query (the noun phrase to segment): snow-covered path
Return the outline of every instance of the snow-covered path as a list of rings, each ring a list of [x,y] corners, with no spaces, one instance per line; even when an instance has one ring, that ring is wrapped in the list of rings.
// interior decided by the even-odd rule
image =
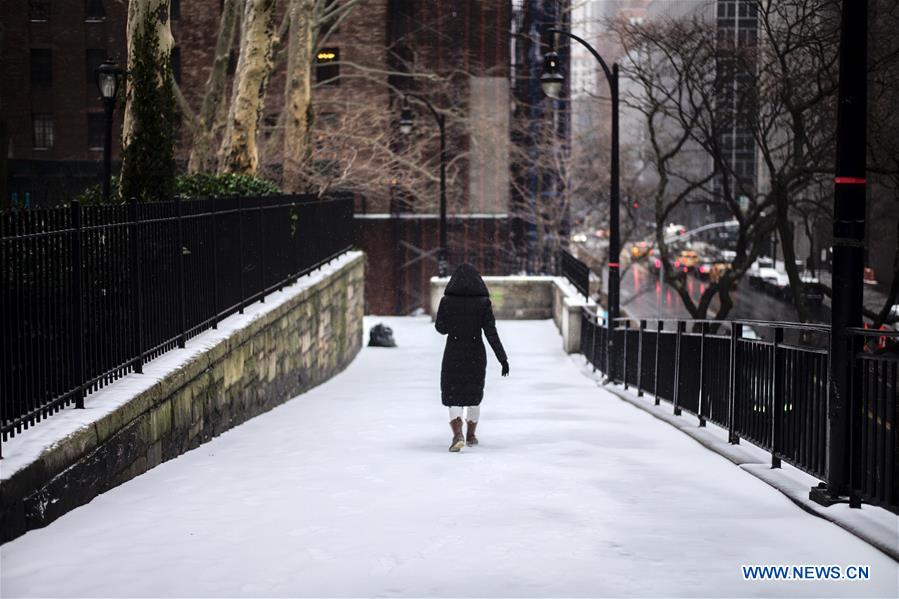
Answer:
[[[375,318],[393,327],[400,348],[365,348],[348,370],[329,382],[105,494],[53,523],[2,546],[2,597],[35,596],[409,596],[897,596],[897,563],[838,527],[806,513],[775,490],[664,423],[601,390],[579,371],[580,358],[565,356],[552,322],[499,321],[499,332],[510,355],[511,377],[503,380],[491,355],[478,447],[448,454],[450,431],[438,396],[441,341],[427,318]],[[870,565],[872,580],[865,582],[746,582],[741,575],[742,564]]]

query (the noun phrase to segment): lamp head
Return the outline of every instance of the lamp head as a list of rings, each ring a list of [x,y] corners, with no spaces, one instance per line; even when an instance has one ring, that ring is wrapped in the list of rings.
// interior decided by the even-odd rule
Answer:
[[[115,62],[106,60],[96,70],[97,84],[101,97],[105,100],[113,100],[116,98],[121,80],[125,72],[118,68]]]
[[[399,125],[400,131],[403,135],[407,135],[411,134],[413,127],[413,114],[407,103],[405,104],[402,110]]]
[[[559,58],[556,52],[551,51],[544,54],[543,71],[540,78],[540,83],[544,94],[553,99],[561,99],[564,77],[561,71]]]

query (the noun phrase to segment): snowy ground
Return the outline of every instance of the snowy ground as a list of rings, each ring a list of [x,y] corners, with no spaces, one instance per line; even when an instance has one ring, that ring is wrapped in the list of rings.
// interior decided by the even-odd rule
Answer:
[[[560,349],[560,339],[551,322],[501,321],[497,327],[510,355],[511,377],[501,380],[497,363],[490,359],[479,446],[448,454],[450,433],[438,391],[441,340],[428,319],[373,318],[394,328],[399,349],[366,348],[343,375],[101,496],[45,527],[2,546],[2,597],[33,596],[539,596],[897,596],[897,563],[847,532],[801,510],[780,493],[656,418],[598,389]],[[740,573],[743,564],[869,565],[872,579],[866,582],[746,582]]]

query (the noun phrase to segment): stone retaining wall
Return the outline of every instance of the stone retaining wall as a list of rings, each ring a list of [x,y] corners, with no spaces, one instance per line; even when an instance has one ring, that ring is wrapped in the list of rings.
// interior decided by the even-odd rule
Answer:
[[[593,300],[586,300],[565,278],[549,276],[483,276],[489,291],[494,314],[497,319],[553,319],[561,334],[564,352],[575,353],[580,352],[581,309],[586,306],[595,311],[597,306]],[[433,277],[431,281],[430,310],[432,318],[436,316],[437,309],[449,279],[445,278]]]
[[[106,491],[166,461],[173,458],[329,379],[347,366],[361,349],[363,332],[364,288],[364,255],[357,253],[341,260],[343,265],[316,283],[303,288],[301,278],[296,294],[184,363],[175,370],[104,417],[76,431],[43,452],[38,459],[3,479],[0,489],[0,531],[4,542],[48,523]]]

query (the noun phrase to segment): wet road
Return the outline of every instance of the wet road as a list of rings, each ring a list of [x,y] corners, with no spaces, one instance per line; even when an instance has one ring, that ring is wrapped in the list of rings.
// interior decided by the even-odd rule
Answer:
[[[639,318],[653,318],[658,317],[661,303],[661,317],[666,318],[689,318],[690,316],[677,292],[667,284],[661,294],[658,276],[639,262],[630,266],[622,276],[621,283],[621,305],[631,316]],[[752,289],[749,285],[748,280],[744,279],[732,296],[734,304],[726,319],[792,321],[796,319],[795,309],[788,303]],[[689,274],[687,284],[692,298],[697,302],[709,284]],[[713,318],[719,307],[717,296],[712,303],[709,316]]]

